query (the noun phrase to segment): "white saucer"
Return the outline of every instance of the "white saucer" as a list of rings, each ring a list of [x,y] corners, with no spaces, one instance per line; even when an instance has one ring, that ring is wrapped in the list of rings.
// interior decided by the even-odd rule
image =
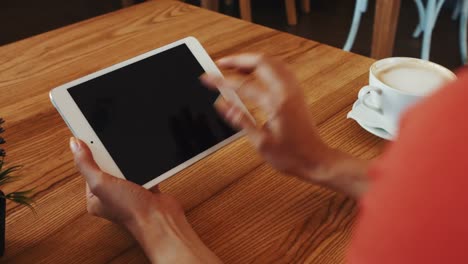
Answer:
[[[366,122],[364,122],[355,118],[349,116],[349,114],[348,113],[348,118],[350,118],[354,120],[364,129],[370,133],[378,137],[388,140],[393,140],[395,137],[395,135],[390,134],[390,133],[383,129],[376,127],[372,127],[362,124]],[[352,109],[350,112],[350,113],[355,109],[361,106],[361,104],[358,99],[353,105]]]

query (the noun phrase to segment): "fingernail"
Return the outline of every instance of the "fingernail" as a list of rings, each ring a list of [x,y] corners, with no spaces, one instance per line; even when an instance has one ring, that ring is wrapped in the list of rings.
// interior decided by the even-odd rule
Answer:
[[[214,106],[218,108],[222,109],[226,108],[226,103],[225,99],[220,96],[219,96],[214,103]]]
[[[216,78],[217,77],[212,74],[208,74],[207,73],[203,74],[201,77],[200,75],[200,80],[205,81],[203,82],[212,81],[216,79]]]
[[[73,153],[75,153],[79,151],[80,147],[78,141],[77,142],[76,138],[72,137],[70,139],[70,148]]]
[[[216,62],[216,64],[221,64],[225,62],[226,60],[226,58],[220,58],[222,59],[218,59]]]
[[[222,99],[220,96],[215,100],[216,101],[212,104],[216,106],[220,104],[220,102]]]

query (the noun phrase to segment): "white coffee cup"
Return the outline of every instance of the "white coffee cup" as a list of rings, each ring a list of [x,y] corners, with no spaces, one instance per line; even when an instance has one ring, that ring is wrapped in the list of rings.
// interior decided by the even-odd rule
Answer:
[[[441,87],[446,83],[456,79],[455,74],[444,67],[434,63],[416,58],[395,57],[380,60],[374,63],[370,68],[369,81],[369,85],[362,88],[359,92],[358,99],[363,106],[369,111],[374,111],[382,121],[382,123],[391,124],[392,128],[397,128],[402,113],[409,107]]]

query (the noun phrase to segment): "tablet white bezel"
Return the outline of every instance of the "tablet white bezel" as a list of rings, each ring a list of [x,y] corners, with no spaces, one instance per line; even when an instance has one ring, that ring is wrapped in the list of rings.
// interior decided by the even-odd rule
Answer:
[[[114,65],[57,87],[51,90],[49,95],[52,102],[72,132],[74,136],[86,142],[90,148],[95,160],[102,170],[110,174],[120,178],[125,179],[123,174],[86,119],[68,92],[67,89],[100,76],[126,66],[185,43],[205,71],[205,72],[222,76],[220,71],[196,38],[192,37],[188,37],[156,49],[145,53],[120,63]],[[148,189],[151,188],[193,164],[231,142],[240,137],[243,133],[237,133],[232,136],[206,150],[166,172],[160,175],[142,186]],[[225,89],[220,89],[222,95],[235,103],[248,113],[245,107],[237,96],[233,91]]]

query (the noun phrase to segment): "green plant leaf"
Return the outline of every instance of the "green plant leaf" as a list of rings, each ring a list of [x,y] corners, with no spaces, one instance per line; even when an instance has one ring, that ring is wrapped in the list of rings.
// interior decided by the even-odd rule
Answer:
[[[8,183],[15,182],[20,180],[24,177],[20,176],[7,176],[3,178],[0,178],[0,186],[2,186]]]
[[[16,176],[12,176],[11,174],[19,170],[23,166],[13,166],[11,167],[6,169],[2,171],[0,169],[0,186],[4,185],[4,184],[19,180],[22,177]]]
[[[37,215],[37,213],[35,209],[32,204],[32,201],[26,201],[25,199],[17,197],[18,198],[11,198],[7,199],[18,204],[26,206],[36,215]]]
[[[22,168],[22,166],[13,166],[3,170],[5,164],[4,160],[6,154],[4,150],[0,148],[0,186],[16,181],[22,178],[21,176],[16,176],[12,174]],[[32,205],[34,202],[32,196],[33,189],[30,190],[13,192],[5,195],[2,192],[0,195],[0,199],[6,199],[15,202],[15,203],[27,206],[36,214],[36,213]],[[3,137],[0,137],[0,144],[4,144],[6,142]],[[0,125],[4,124],[4,119],[0,117]],[[0,126],[0,134],[6,130]]]
[[[0,172],[0,179],[3,175],[7,175],[19,170],[20,169],[23,167],[21,165],[17,165],[6,169],[5,170]]]
[[[35,189],[29,189],[31,190],[21,191],[13,192],[6,195],[4,195],[8,197],[11,196],[23,196],[31,194],[34,190]]]
[[[29,189],[31,190],[13,192],[5,195],[0,195],[0,198],[3,198],[28,207],[36,214],[35,210],[33,206],[34,201],[31,195],[34,190],[35,189]]]

